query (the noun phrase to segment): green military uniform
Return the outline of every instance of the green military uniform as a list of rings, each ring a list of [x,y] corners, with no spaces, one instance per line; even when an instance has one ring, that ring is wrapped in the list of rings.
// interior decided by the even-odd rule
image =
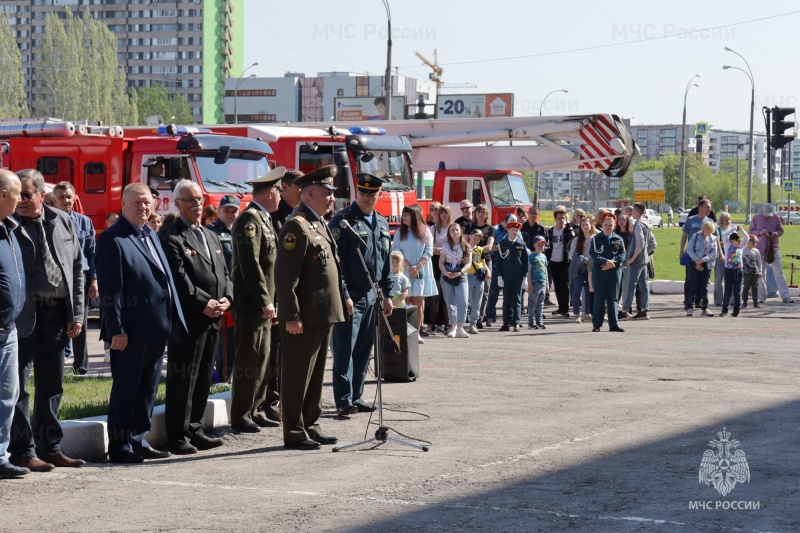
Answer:
[[[280,232],[276,265],[276,286],[280,303],[278,311],[283,352],[280,399],[285,445],[291,445],[306,440],[316,440],[322,434],[317,422],[322,410],[322,391],[324,372],[332,325],[345,320],[346,300],[341,282],[342,274],[336,244],[325,222],[302,202],[284,225]],[[336,166],[316,170],[297,180],[302,180],[301,188],[315,183],[331,188],[332,177],[336,172]],[[286,332],[286,322],[303,321],[303,333],[295,335]]]
[[[276,300],[274,270],[276,260],[277,238],[267,212],[257,202],[252,202],[236,219],[231,229],[233,244],[233,266],[232,277],[234,288],[234,333],[236,349],[232,374],[231,426],[251,432],[259,430],[252,423],[262,426],[273,426],[277,424],[269,422],[263,409],[267,394],[267,373],[270,345],[271,321],[261,317],[263,307],[274,305]],[[250,181],[255,187],[268,186],[279,181],[285,172],[285,167],[279,167],[256,180]]]

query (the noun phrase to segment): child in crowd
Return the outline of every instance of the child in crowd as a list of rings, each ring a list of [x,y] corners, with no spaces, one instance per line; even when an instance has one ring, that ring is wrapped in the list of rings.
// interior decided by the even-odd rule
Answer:
[[[527,279],[528,261],[528,255],[526,246],[522,241],[517,239],[522,224],[517,221],[516,217],[509,217],[506,225],[507,235],[498,244],[498,259],[496,268],[494,272],[498,279],[498,285],[503,291],[503,325],[498,331],[520,331],[521,307],[521,296],[523,281]]]
[[[724,261],[724,296],[722,304],[722,311],[720,317],[726,317],[732,294],[733,296],[733,309],[732,316],[737,318],[740,308],[740,301],[742,277],[742,249],[744,246],[740,234],[736,232],[731,232],[728,236],[728,243],[725,248]]]
[[[758,235],[750,234],[748,240],[747,244],[742,253],[742,272],[743,276],[742,301],[742,308],[747,308],[748,295],[752,287],[752,297],[755,308],[760,308],[759,299],[759,279],[763,274],[763,265],[761,255],[756,246],[758,239]]]
[[[404,257],[401,251],[393,251],[391,254],[391,264],[392,272],[391,276],[393,283],[391,294],[393,307],[402,307],[408,295],[408,291],[410,287],[410,282],[403,272],[403,263]]]
[[[536,235],[533,239],[534,251],[528,256],[529,267],[528,291],[533,295],[529,300],[528,316],[529,318],[529,329],[546,329],[543,320],[543,307],[545,296],[546,287],[548,286],[547,267],[547,259],[544,253],[545,244],[546,242],[544,237],[540,235]]]

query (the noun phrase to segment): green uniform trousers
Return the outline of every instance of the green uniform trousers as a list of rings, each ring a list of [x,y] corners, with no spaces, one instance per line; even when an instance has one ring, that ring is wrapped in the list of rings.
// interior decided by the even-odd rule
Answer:
[[[265,417],[264,406],[267,396],[267,377],[270,348],[270,342],[271,322],[261,318],[257,310],[240,311],[235,314],[234,327],[234,333],[236,349],[232,373],[231,425],[236,425],[245,420],[251,420],[255,417]]]

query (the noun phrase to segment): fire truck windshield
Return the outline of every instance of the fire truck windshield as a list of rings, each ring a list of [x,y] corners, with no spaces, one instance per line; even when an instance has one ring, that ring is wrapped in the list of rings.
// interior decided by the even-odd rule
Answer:
[[[385,191],[408,191],[412,189],[411,180],[405,156],[405,152],[376,150],[365,152],[356,157],[357,173],[365,172],[382,178],[386,180],[382,188]]]
[[[514,174],[491,174],[486,176],[490,194],[495,206],[505,206],[530,205],[531,202],[523,180],[521,176]]]
[[[269,172],[270,168],[266,155],[260,153],[240,150],[232,150],[227,161],[221,165],[214,162],[217,151],[202,152],[193,152],[192,156],[194,158],[200,179],[206,192],[213,193],[248,192],[252,188],[243,181],[254,179]]]

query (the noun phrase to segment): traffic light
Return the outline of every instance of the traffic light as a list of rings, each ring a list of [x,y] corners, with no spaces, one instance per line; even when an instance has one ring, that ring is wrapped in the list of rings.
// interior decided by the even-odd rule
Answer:
[[[783,133],[790,128],[794,128],[795,124],[794,120],[787,121],[786,117],[795,113],[795,108],[781,108],[776,106],[772,108],[772,134],[770,140],[770,146],[774,149],[779,149],[795,139],[794,135],[787,135]]]

